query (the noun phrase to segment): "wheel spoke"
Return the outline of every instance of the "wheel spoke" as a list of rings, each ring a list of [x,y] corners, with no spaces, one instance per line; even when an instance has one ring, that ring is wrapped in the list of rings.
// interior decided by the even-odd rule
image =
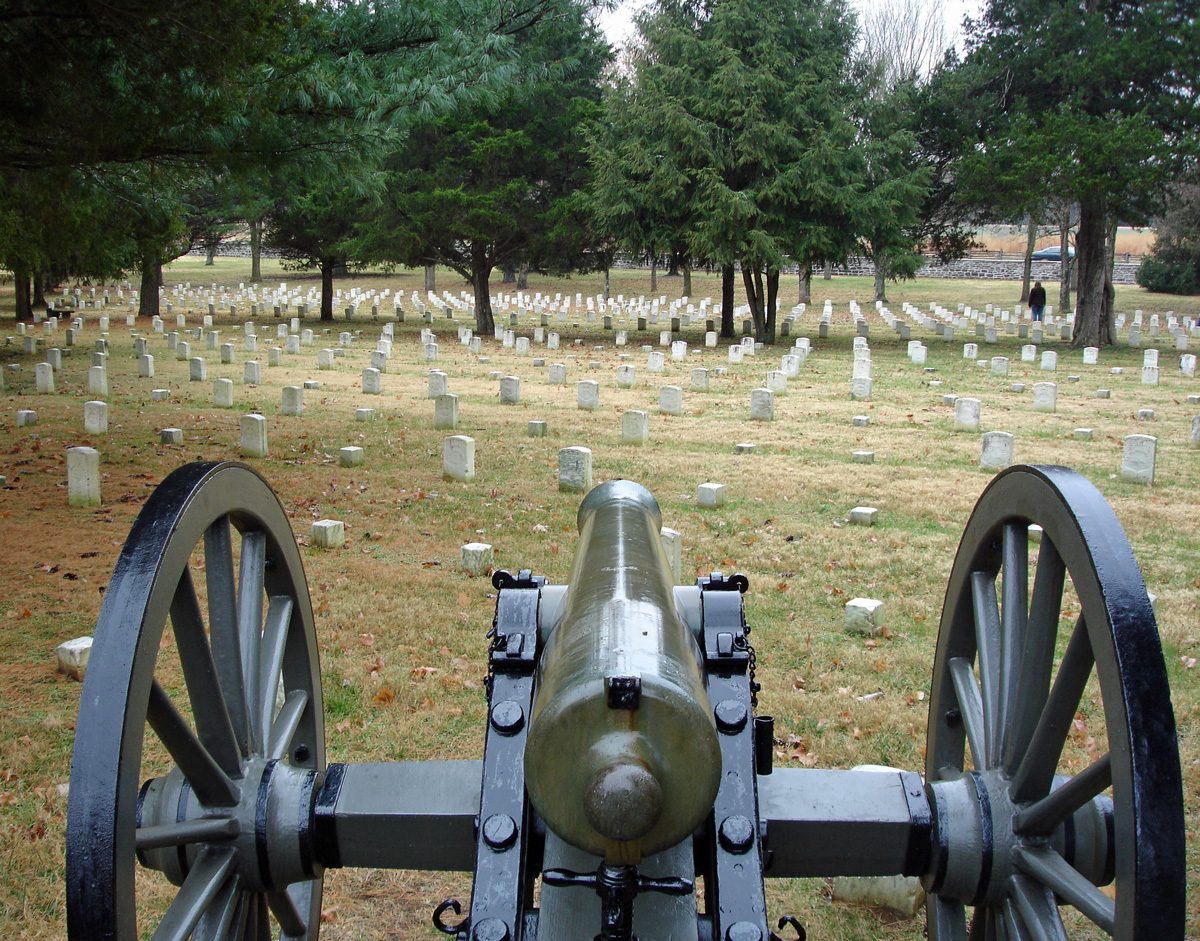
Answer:
[[[991,768],[997,765],[1001,717],[1000,701],[1001,626],[994,577],[985,572],[973,572],[971,582],[979,672],[979,679],[984,725],[983,753],[976,753],[977,768]]]
[[[189,569],[185,568],[173,596],[170,614],[191,704],[197,734],[207,750],[227,774],[237,777],[241,771],[241,752],[232,727],[206,634],[203,617]]]
[[[1040,800],[1017,813],[1013,819],[1013,831],[1020,834],[1048,835],[1072,814],[1107,788],[1112,785],[1111,752],[1106,754],[1081,772]]]
[[[270,596],[262,640],[259,682],[258,686],[260,698],[254,715],[258,724],[257,741],[264,743],[268,741],[275,711],[276,699],[283,659],[293,608],[292,598],[281,595]]]
[[[1094,663],[1094,658],[1085,620],[1082,614],[1077,621],[1050,693],[1026,752],[1021,761],[1010,786],[1011,799],[1018,804],[1044,797],[1049,793],[1061,753]]]
[[[255,924],[256,937],[262,941],[273,941],[274,933],[271,926],[270,917],[270,912],[267,904],[265,895],[260,894],[257,900],[257,904]]]
[[[1023,648],[1020,654],[1020,670],[1004,748],[1004,770],[1011,775],[1021,757],[1026,754],[1039,717],[1045,705],[1050,686],[1066,570],[1063,560],[1056,547],[1044,536],[1039,550],[1029,615]]]
[[[997,740],[994,749],[990,742],[992,767],[998,767],[1004,753],[1006,740],[1010,731],[1020,678],[1020,665],[1027,634],[1028,610],[1028,551],[1029,535],[1027,523],[1010,523],[1005,525],[1003,535],[1003,579],[1000,641],[999,688],[999,724]]]
[[[1032,937],[1023,924],[1016,910],[1015,904],[1011,898],[1007,898],[1001,903],[1000,911],[1004,932],[1009,941],[1033,941]]]
[[[261,750],[262,744],[254,718],[257,714],[260,650],[262,639],[266,536],[264,532],[245,532],[242,537],[242,549],[238,590],[238,629],[242,659],[242,673],[244,678],[247,713],[250,718],[251,751],[255,753]]]
[[[211,524],[205,532],[205,573],[212,654],[232,726],[243,756],[249,756],[249,734],[238,630],[236,586],[229,519],[223,515]]]
[[[228,880],[218,896],[206,910],[193,932],[191,941],[227,941],[238,936],[244,930],[245,910],[245,893],[241,890],[241,875],[235,874]]]
[[[307,929],[307,924],[288,891],[267,892],[266,902],[279,924],[284,937],[295,938],[303,937]]]
[[[282,759],[288,750],[309,702],[309,695],[303,690],[293,690],[288,695],[284,705],[275,719],[269,734],[269,745],[266,756],[269,759]]]
[[[152,937],[152,941],[186,941],[210,904],[224,885],[234,867],[236,858],[231,850],[215,851],[206,847],[200,854]]]
[[[152,684],[147,713],[147,721],[168,751],[202,804],[208,807],[233,806],[238,802],[239,790],[188,727],[186,723],[156,679]]]
[[[1046,846],[1017,846],[1014,856],[1016,865],[1072,905],[1110,935],[1114,932],[1115,904],[1110,898],[1089,882],[1052,849]]]
[[[1017,874],[1010,879],[1011,902],[1015,907],[1028,937],[1033,941],[1067,941],[1067,937],[1052,893],[1043,886],[1025,876]]]
[[[981,701],[979,689],[971,663],[965,658],[957,657],[949,661],[950,673],[957,695],[961,717],[964,724],[975,764],[977,768],[983,766],[985,734],[984,721],[984,711]]]
[[[138,852],[170,846],[177,846],[194,843],[224,840],[236,837],[240,830],[238,821],[230,816],[220,818],[201,818],[163,825],[147,827],[141,827],[136,830],[135,845]]]
[[[932,941],[967,941],[967,930],[963,903],[953,900],[934,896],[929,898],[927,905],[927,931]]]

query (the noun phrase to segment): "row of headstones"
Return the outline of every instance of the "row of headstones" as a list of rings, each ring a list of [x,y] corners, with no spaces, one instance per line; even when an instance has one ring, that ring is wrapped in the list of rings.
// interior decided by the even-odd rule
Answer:
[[[1154,435],[1132,434],[1124,437],[1120,472],[1122,479],[1132,482],[1153,485],[1155,478],[1157,444],[1158,440]],[[1010,433],[999,431],[992,431],[982,434],[980,468],[992,472],[999,471],[1013,464],[1015,437]],[[1192,448],[1200,448],[1200,415],[1193,420],[1190,442]],[[1075,438],[1083,440],[1092,440],[1092,430],[1085,428],[1075,429]]]

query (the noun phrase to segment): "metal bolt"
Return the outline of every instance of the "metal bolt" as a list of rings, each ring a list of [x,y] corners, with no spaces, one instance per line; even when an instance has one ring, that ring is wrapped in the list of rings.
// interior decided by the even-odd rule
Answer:
[[[522,729],[525,719],[521,705],[514,700],[503,700],[495,705],[491,711],[491,722],[494,729],[502,735],[514,735]]]
[[[955,708],[947,711],[945,715],[945,720],[948,726],[952,728],[958,726],[961,721],[961,711]]]
[[[748,720],[748,713],[745,704],[735,699],[724,699],[717,704],[714,711],[717,726],[723,733],[732,734],[742,731]]]
[[[500,919],[493,918],[484,920],[474,927],[472,933],[472,941],[507,941],[510,937],[508,926]]]
[[[515,821],[509,816],[505,814],[493,814],[484,821],[483,830],[483,837],[486,844],[493,849],[499,851],[507,849],[515,843],[518,831]]]
[[[749,922],[741,921],[733,924],[727,929],[725,937],[727,941],[761,941],[762,937],[762,932],[757,926]]]
[[[749,850],[753,844],[754,834],[754,826],[748,818],[742,815],[731,815],[722,822],[719,829],[719,840],[722,846],[731,853],[740,854]]]
[[[309,760],[311,754],[309,747],[305,744],[298,744],[293,751],[293,761],[297,763],[303,763]]]

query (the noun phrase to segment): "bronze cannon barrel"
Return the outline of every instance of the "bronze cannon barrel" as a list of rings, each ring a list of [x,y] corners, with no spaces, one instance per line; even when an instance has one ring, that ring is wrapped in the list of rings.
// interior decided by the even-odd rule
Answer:
[[[566,842],[615,863],[636,863],[641,857],[674,846],[693,832],[711,808],[720,782],[721,758],[696,639],[677,613],[669,563],[660,539],[661,513],[652,494],[631,481],[609,481],[587,494],[578,511],[579,544],[572,565],[565,607],[542,652],[525,754],[526,782],[531,801],[549,828]]]

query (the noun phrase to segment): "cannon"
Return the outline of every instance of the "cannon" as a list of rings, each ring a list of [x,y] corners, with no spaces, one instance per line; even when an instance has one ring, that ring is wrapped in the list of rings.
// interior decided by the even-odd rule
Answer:
[[[567,585],[555,586],[529,571],[495,573],[496,614],[488,634],[487,729],[482,760],[327,764],[317,638],[299,551],[282,507],[267,482],[246,465],[226,462],[182,466],[157,487],[129,534],[103,602],[76,728],[67,825],[66,902],[72,940],[317,938],[324,871],[340,866],[473,872],[470,905],[447,898],[432,911],[433,924],[459,941],[766,941],[804,932],[794,917],[768,917],[764,878],[889,874],[919,877],[927,893],[928,936],[936,941],[1037,941],[1103,933],[1121,940],[1183,938],[1185,875],[1182,786],[1170,696],[1153,611],[1130,545],[1109,506],[1085,478],[1062,467],[1015,466],[996,476],[975,505],[950,572],[934,659],[924,773],[772,767],[773,720],[756,713],[755,656],[743,601],[747,578],[715,574],[676,586],[660,538],[661,514],[651,493],[629,480],[600,484],[580,504],[578,546]],[[1072,775],[1062,757],[1070,726],[1083,696],[1102,698],[1106,739],[1100,757]],[[159,676],[160,642],[170,621],[182,676]],[[1059,632],[1067,579],[1080,602],[1077,621]]]

